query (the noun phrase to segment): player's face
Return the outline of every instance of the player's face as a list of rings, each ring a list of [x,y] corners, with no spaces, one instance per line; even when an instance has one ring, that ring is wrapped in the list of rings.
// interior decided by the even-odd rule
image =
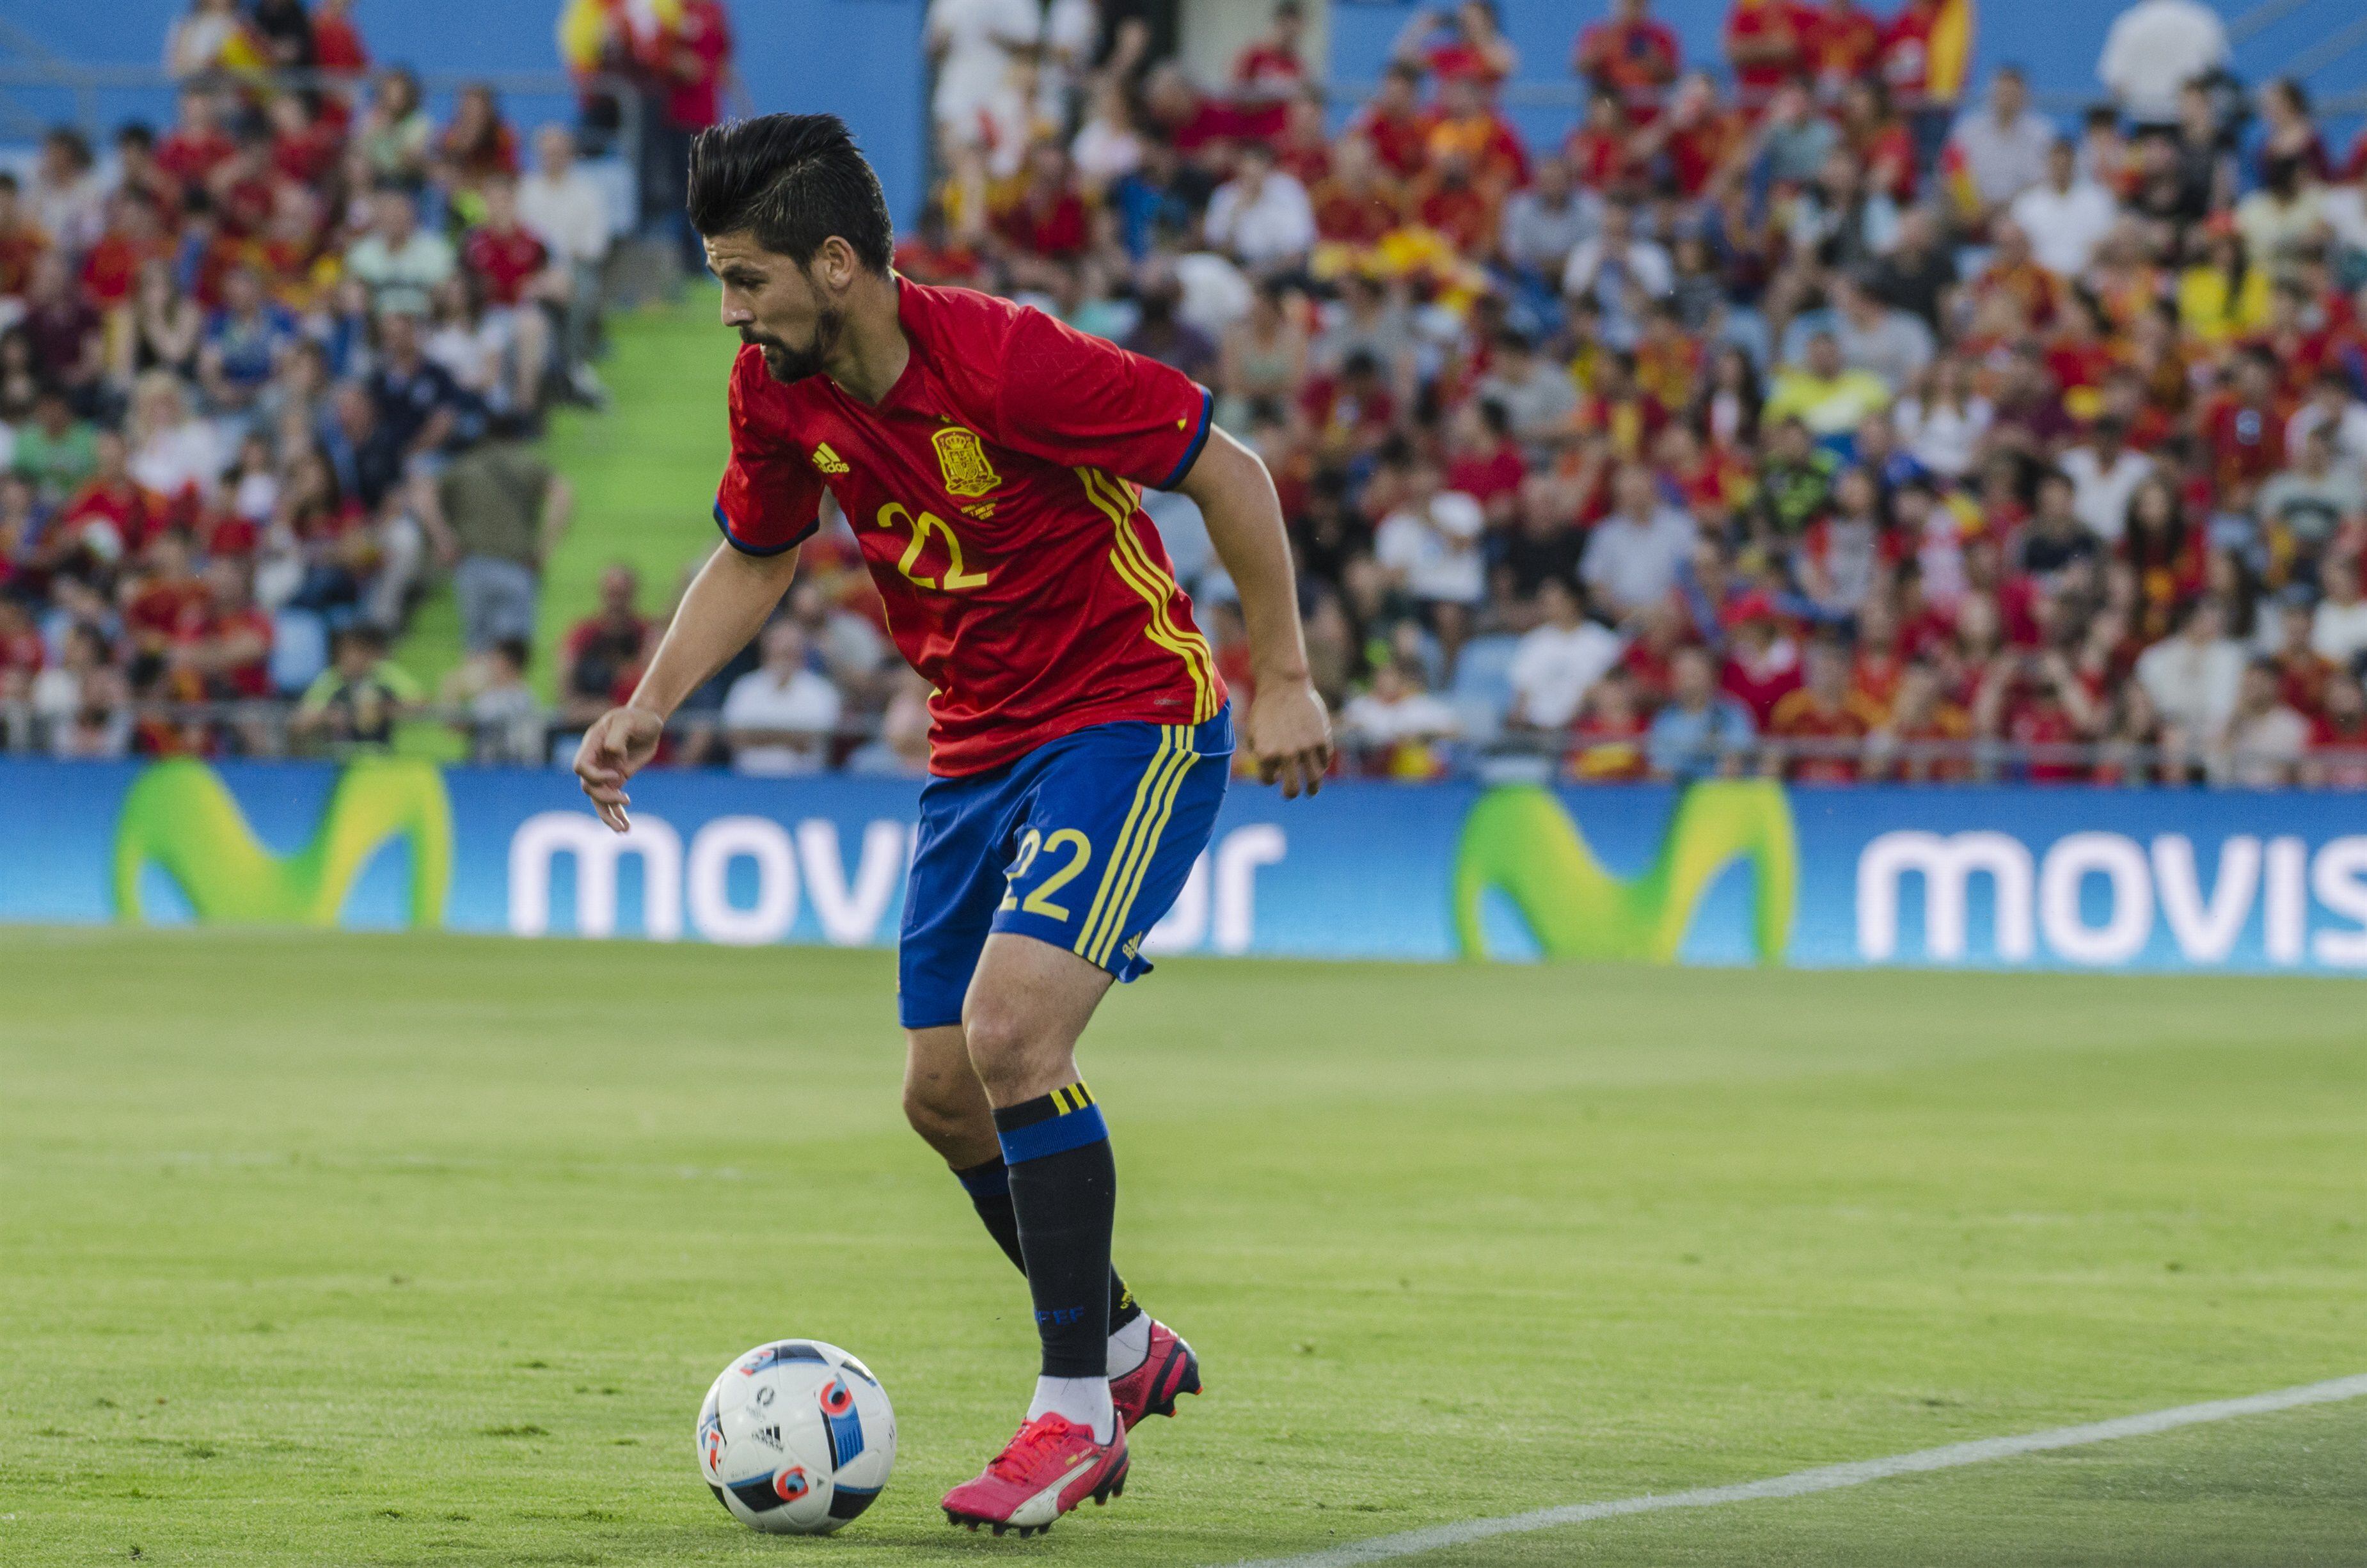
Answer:
[[[822,373],[837,346],[844,323],[844,311],[827,300],[810,270],[784,255],[764,249],[750,233],[743,231],[704,240],[708,265],[722,284],[721,321],[737,331],[742,342],[761,347],[770,377],[787,384]]]

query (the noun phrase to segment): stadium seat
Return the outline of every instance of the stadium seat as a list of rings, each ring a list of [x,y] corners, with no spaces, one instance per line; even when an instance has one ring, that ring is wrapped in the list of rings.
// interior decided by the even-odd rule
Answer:
[[[1446,696],[1463,721],[1463,734],[1467,741],[1484,745],[1499,736],[1512,693],[1508,673],[1519,640],[1507,634],[1478,637],[1465,644],[1459,653],[1454,679]]]
[[[274,690],[286,695],[300,694],[327,665],[329,636],[326,623],[319,613],[310,610],[282,609],[274,618],[269,672]]]

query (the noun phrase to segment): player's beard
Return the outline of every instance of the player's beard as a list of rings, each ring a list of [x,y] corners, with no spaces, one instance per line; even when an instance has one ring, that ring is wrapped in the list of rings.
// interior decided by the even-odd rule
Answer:
[[[818,311],[812,339],[804,348],[795,348],[779,338],[747,326],[739,329],[742,343],[760,347],[769,376],[777,382],[792,383],[823,373],[829,358],[837,345],[844,324],[844,312],[829,306]]]

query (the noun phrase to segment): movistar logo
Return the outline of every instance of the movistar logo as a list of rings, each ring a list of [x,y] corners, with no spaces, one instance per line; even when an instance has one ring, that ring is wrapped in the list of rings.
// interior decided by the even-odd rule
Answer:
[[[1797,853],[1790,809],[1780,784],[1771,780],[1703,781],[1683,791],[1652,866],[1634,879],[1619,879],[1602,867],[1569,814],[1549,790],[1535,786],[1499,787],[1481,796],[1466,819],[1457,853],[1452,904],[1464,956],[1486,957],[1482,915],[1483,896],[1492,890],[1510,899],[1547,958],[1673,962],[1701,897],[1724,869],[1738,858],[1750,860],[1754,875],[1754,944],[1761,961],[1780,961],[1788,946],[1797,878]]]
[[[276,855],[258,841],[235,801],[214,770],[192,759],[155,763],[142,773],[127,793],[117,835],[113,891],[118,919],[137,923],[145,917],[140,889],[143,872],[153,863],[174,880],[199,920],[292,925],[333,926],[362,869],[390,838],[407,837],[410,852],[410,920],[416,926],[441,926],[453,861],[451,813],[443,781],[433,764],[411,759],[357,760],[342,771],[309,843],[290,855]]]

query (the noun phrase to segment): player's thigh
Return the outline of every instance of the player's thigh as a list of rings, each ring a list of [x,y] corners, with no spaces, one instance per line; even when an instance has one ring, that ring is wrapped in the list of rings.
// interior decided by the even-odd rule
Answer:
[[[965,997],[1004,888],[1006,845],[1025,799],[1000,778],[934,779],[923,790],[899,941],[899,1020],[908,1031],[926,1031],[960,1024]]]
[[[1069,952],[1117,979],[1129,980],[1149,968],[1138,952],[1142,937],[1175,898],[1210,832],[1225,787],[1231,746],[1229,718],[1222,714],[1199,727],[1131,723],[1100,726],[1067,738],[1037,773],[992,924],[995,933],[1024,936]]]

